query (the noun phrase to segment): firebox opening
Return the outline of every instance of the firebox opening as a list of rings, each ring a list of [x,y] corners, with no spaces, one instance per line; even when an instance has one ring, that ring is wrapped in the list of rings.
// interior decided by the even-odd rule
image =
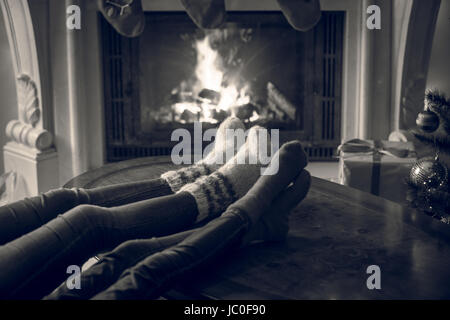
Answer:
[[[298,139],[304,142],[312,158],[332,158],[334,149],[340,141],[341,80],[344,12],[325,12],[318,26],[306,33],[296,31],[288,24],[281,12],[230,12],[226,25],[219,29],[199,30],[184,12],[153,12],[146,14],[148,28],[139,39],[127,39],[120,36],[103,21],[103,37],[105,84],[105,110],[107,129],[107,139],[108,161],[116,161],[140,156],[169,155],[175,142],[171,142],[171,134],[175,128],[186,128],[192,130],[194,122],[202,122],[204,129],[215,127],[229,115],[239,116],[249,126],[257,124],[270,128],[282,129],[281,140]]]

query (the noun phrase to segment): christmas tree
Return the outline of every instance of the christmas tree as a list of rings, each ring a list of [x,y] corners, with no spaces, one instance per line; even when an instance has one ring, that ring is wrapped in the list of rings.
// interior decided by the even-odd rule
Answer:
[[[450,100],[442,93],[436,90],[428,90],[425,94],[425,106],[424,111],[420,112],[416,121],[417,125],[416,129],[411,130],[416,139],[415,145],[419,155],[423,155],[413,167],[408,182],[410,189],[409,199],[413,205],[422,209],[431,215],[446,223],[450,223],[450,194],[449,179],[450,157]]]

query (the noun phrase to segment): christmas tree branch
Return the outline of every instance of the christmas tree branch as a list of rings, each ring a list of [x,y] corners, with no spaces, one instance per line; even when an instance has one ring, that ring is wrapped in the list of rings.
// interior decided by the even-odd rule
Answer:
[[[416,186],[409,180],[406,181],[408,188],[408,194],[407,198],[410,204],[414,207],[433,212],[433,217],[434,217],[444,222],[449,223],[450,197],[450,190],[446,189],[439,190],[433,188],[429,189],[425,188],[420,188]]]
[[[427,90],[425,94],[425,102],[427,107],[436,106],[442,106],[442,105],[446,106],[450,106],[450,103],[448,99],[447,101],[446,95],[438,90],[434,89],[430,90]]]
[[[438,115],[446,132],[446,133],[450,135],[450,100],[446,98],[446,95],[438,90],[427,90],[425,94],[425,103],[426,109],[430,110]]]
[[[433,145],[435,144],[438,149],[443,152],[450,154],[450,138],[449,136],[445,137],[441,136],[434,136],[430,134],[426,135],[413,130],[412,132],[417,139],[421,142],[427,144]]]

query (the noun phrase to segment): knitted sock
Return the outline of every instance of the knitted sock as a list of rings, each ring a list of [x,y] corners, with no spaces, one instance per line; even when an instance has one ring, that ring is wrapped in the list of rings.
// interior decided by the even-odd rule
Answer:
[[[203,29],[211,29],[220,27],[224,22],[226,18],[225,0],[181,0],[181,2],[184,6],[187,12],[191,18],[197,26]]]
[[[284,15],[288,21],[296,30],[303,31],[307,31],[315,26],[319,21],[321,17],[321,9],[319,0],[277,0],[282,11]]]
[[[246,130],[244,125],[237,117],[229,117],[220,125],[217,131],[213,150],[203,159],[190,167],[180,169],[175,171],[169,171],[160,176],[169,184],[173,192],[179,191],[182,186],[193,182],[201,176],[208,175],[220,168],[224,161],[226,154],[230,154],[230,149],[233,155],[237,153],[237,146],[234,142],[234,136],[227,135],[227,130],[239,130],[237,129]]]
[[[142,0],[97,0],[97,4],[100,11],[105,18],[113,27],[117,32],[126,37],[137,37],[142,34],[145,27],[145,17],[142,5]]]
[[[267,130],[260,127],[254,127],[249,130],[248,138],[246,142],[235,156],[223,166],[211,175],[199,178],[194,183],[188,184],[181,188],[179,192],[188,192],[195,198],[199,214],[197,218],[197,222],[210,218],[214,218],[221,214],[228,206],[246,194],[261,174],[261,165],[258,161],[254,162],[250,159],[261,159],[258,140],[268,138]],[[264,152],[267,154],[267,150],[260,150]],[[270,149],[270,143],[266,144]]]
[[[253,225],[244,237],[242,242],[244,246],[255,241],[280,241],[284,240],[289,230],[289,214],[306,196],[309,190],[311,182],[311,177],[308,171],[303,170],[291,185],[276,198],[268,209],[261,216],[255,225]]]

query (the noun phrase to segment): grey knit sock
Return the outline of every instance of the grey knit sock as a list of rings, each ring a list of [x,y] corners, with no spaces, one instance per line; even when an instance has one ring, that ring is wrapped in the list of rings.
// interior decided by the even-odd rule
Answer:
[[[254,217],[250,217],[251,225],[250,229],[243,239],[243,246],[255,241],[280,241],[284,240],[289,230],[289,214],[306,196],[310,188],[311,180],[311,176],[306,170],[302,170],[301,172],[287,189],[283,191],[273,200],[271,205],[265,210],[260,210],[262,213],[258,220]],[[235,209],[243,211],[248,215],[252,213],[252,204],[249,208],[245,204],[246,197],[245,195],[239,205],[235,206],[233,204],[226,210]],[[258,198],[252,196],[249,201],[258,201]],[[261,197],[267,198],[265,192]],[[283,186],[280,182],[279,186]],[[251,195],[253,193],[249,191]]]
[[[204,159],[191,166],[174,171],[169,171],[160,176],[169,184],[173,192],[179,191],[181,187],[196,180],[202,176],[208,175],[219,169],[223,162],[227,153],[231,149],[232,154],[236,154],[237,150],[237,146],[234,142],[234,137],[229,135],[227,140],[227,130],[239,130],[237,129],[245,130],[244,124],[237,117],[228,117],[218,128],[213,149]]]
[[[195,198],[199,214],[197,218],[197,222],[205,219],[214,218],[221,214],[228,206],[245,195],[257,180],[261,174],[261,169],[262,165],[257,161],[252,164],[251,159],[261,159],[259,152],[264,152],[267,156],[267,150],[259,150],[259,139],[270,139],[266,129],[259,127],[253,127],[249,132],[247,140],[234,157],[218,170],[210,175],[201,177],[193,183],[185,185],[178,192],[188,192]],[[269,140],[266,147],[270,148]]]

